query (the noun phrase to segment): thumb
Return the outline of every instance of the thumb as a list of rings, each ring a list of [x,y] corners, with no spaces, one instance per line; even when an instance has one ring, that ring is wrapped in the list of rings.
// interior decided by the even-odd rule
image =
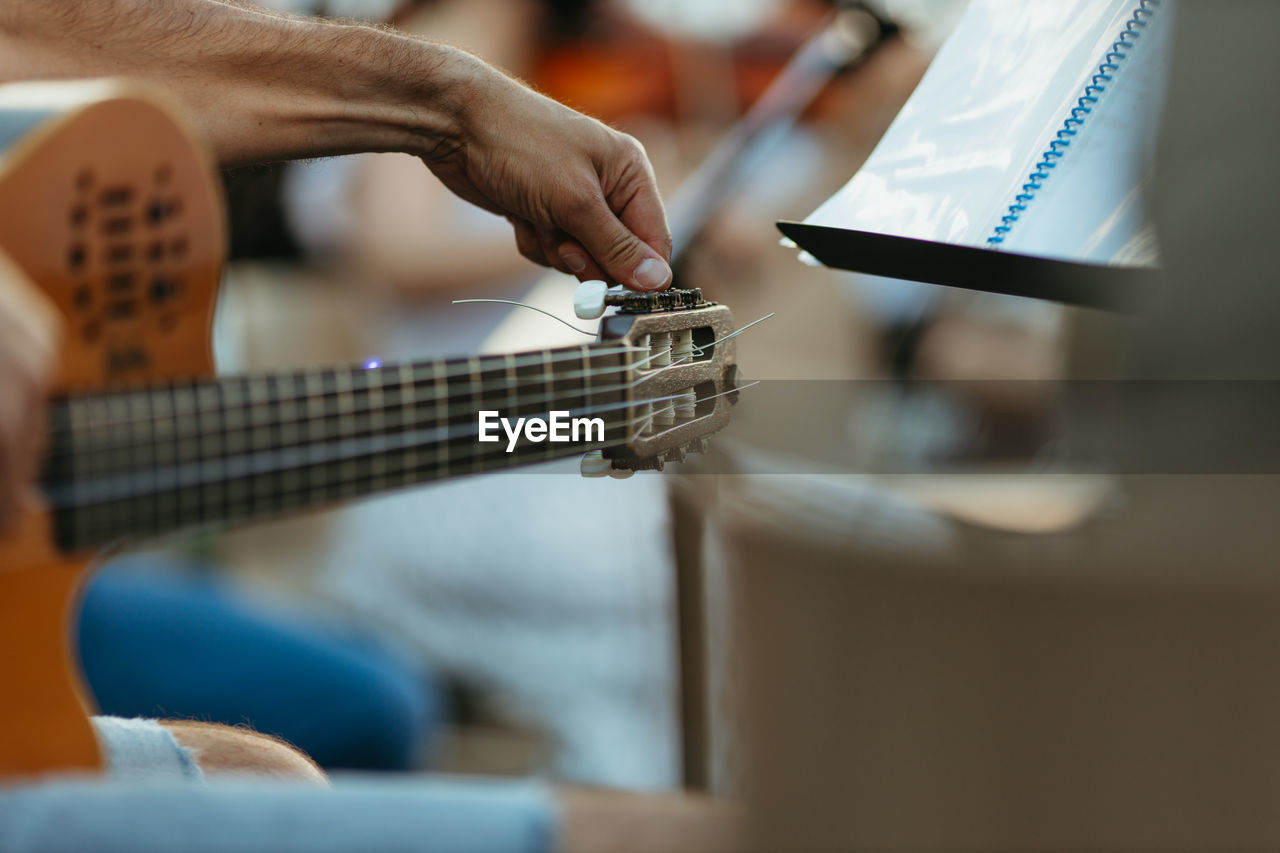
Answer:
[[[666,260],[653,248],[629,230],[600,198],[599,204],[593,206],[574,222],[570,224],[570,235],[580,243],[609,278],[631,289],[641,291],[654,291],[666,289],[672,281],[672,271]]]

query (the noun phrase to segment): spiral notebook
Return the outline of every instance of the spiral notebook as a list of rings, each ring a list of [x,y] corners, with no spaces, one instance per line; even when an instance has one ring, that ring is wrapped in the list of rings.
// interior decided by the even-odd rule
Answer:
[[[779,222],[779,229],[811,258],[830,266],[876,275],[1107,308],[1123,307],[1155,279],[1159,251],[1146,213],[1165,72],[1173,0],[1062,0],[1028,3],[1023,0],[975,0],[870,158],[849,183],[801,223]]]

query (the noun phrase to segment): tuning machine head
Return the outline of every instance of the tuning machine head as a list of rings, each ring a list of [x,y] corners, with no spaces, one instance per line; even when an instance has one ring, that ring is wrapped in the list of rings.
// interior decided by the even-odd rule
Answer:
[[[582,282],[575,295],[575,314],[588,320],[602,315],[606,306],[618,310],[602,319],[600,327],[600,342],[613,342],[626,347],[626,398],[628,430],[626,442],[588,453],[580,463],[584,477],[627,476],[636,471],[662,470],[667,462],[684,462],[690,453],[705,453],[708,436],[728,423],[728,413],[736,395],[735,332],[728,307],[704,300],[700,289],[674,289],[646,293],[607,288],[603,281]]]
[[[699,288],[685,289],[671,289],[655,292],[639,292],[621,289],[610,289],[606,282],[601,280],[588,280],[579,283],[574,294],[574,312],[579,319],[596,319],[602,316],[606,307],[617,307],[622,314],[642,314],[688,310],[708,306]]]
[[[685,462],[689,454],[706,452],[708,436],[725,426],[738,389],[733,318],[727,307],[705,301],[697,290],[651,294],[609,293],[610,298],[620,301],[619,311],[603,319],[600,339],[625,344],[629,361],[626,386],[628,432],[626,442],[607,447],[600,456],[590,456],[584,463],[584,476],[616,475],[620,471],[662,470],[667,462]]]

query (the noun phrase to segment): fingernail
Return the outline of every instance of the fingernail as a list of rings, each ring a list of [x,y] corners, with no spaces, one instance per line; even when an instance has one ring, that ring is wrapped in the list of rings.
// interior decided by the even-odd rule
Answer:
[[[587,262],[585,257],[579,254],[569,254],[561,256],[562,261],[568,267],[570,271],[576,274],[585,270],[587,266]]]
[[[657,258],[647,258],[636,267],[633,275],[634,283],[639,290],[652,291],[664,288],[670,281],[673,273],[667,263]]]

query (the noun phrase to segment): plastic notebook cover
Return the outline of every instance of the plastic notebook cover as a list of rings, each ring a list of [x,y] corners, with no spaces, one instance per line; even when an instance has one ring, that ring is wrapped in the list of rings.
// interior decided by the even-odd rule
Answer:
[[[809,217],[805,223],[972,246],[983,246],[1077,99],[1085,81],[1138,5],[1137,0],[1059,0],[1029,3],[1024,0],[975,0],[865,165],[850,182]]]

